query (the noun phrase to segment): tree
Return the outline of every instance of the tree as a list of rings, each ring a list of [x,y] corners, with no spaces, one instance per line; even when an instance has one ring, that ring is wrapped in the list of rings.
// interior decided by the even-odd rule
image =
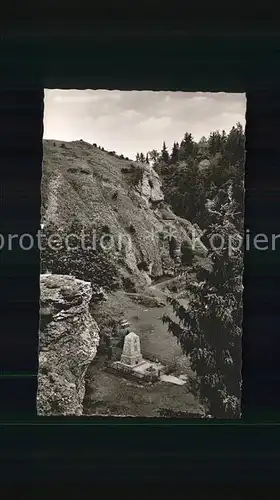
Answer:
[[[236,206],[232,196],[232,188],[230,184],[226,189],[226,203],[217,198],[216,206],[211,209],[211,227],[209,256],[212,262],[212,271],[201,268],[197,270],[196,282],[189,286],[191,293],[188,311],[175,300],[171,300],[175,314],[180,322],[174,321],[165,315],[164,321],[181,346],[184,353],[189,356],[192,368],[197,375],[196,388],[199,397],[210,414],[217,418],[236,418],[240,416],[241,383],[240,379],[241,357],[242,288],[242,252],[240,244],[240,236],[235,229]],[[239,242],[234,251],[230,251],[229,236]],[[217,236],[220,241],[213,242]],[[223,246],[219,245],[222,240]]]
[[[237,123],[237,125],[233,127],[228,135],[225,150],[225,155],[227,160],[229,164],[234,165],[239,165],[239,168],[243,168],[244,161],[245,157],[245,136],[242,125],[243,124]]]
[[[166,145],[165,141],[164,140],[161,152],[161,161],[167,164],[169,161],[169,155]]]
[[[143,153],[141,152],[139,157],[139,161],[142,163],[145,163],[145,157]]]
[[[200,140],[197,145],[197,156],[198,160],[208,159],[210,155],[207,138],[204,135]]]
[[[103,250],[98,243],[98,239],[95,236],[95,232],[92,228],[83,226],[78,220],[74,220],[64,228],[60,228],[53,224],[49,224],[44,227],[42,242],[41,263],[42,273],[51,272],[55,274],[63,274],[75,276],[76,278],[91,282],[94,294],[98,297],[100,288],[108,292],[115,290],[119,287],[119,275],[116,263],[116,258],[113,251]],[[97,244],[95,245],[95,240],[97,240]]]
[[[153,163],[154,164],[158,162],[160,155],[158,151],[154,149],[150,151],[149,150],[148,154],[150,158],[150,159]]]
[[[185,133],[184,138],[181,142],[180,146],[179,155],[179,159],[182,160],[188,160],[191,155],[192,158],[195,154],[196,150],[196,145],[194,141],[191,133]]]
[[[179,160],[179,146],[178,142],[174,142],[172,150],[170,157],[170,164],[177,164]]]
[[[211,132],[208,142],[208,147],[210,155],[214,156],[219,153],[223,155],[225,151],[227,141],[227,137],[224,130],[221,135],[220,131],[216,131],[212,133]]]
[[[136,155],[136,161],[140,161],[140,156],[138,152]]]
[[[148,165],[149,163],[149,157],[147,152],[146,157],[146,159],[145,160]]]

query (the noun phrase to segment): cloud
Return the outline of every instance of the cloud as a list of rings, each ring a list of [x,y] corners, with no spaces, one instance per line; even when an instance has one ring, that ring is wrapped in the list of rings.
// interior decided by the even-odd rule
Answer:
[[[141,130],[157,132],[160,130],[163,130],[167,128],[171,124],[171,120],[170,116],[165,116],[157,118],[157,117],[152,116],[141,122],[136,126]]]
[[[104,101],[109,102],[107,101],[119,102],[121,99],[121,95],[120,91],[92,90],[87,90],[83,91],[79,90],[48,90],[48,94],[46,94],[53,102],[60,103],[69,103],[74,104],[96,102]]]
[[[128,119],[132,118],[136,118],[140,116],[141,116],[141,114],[140,112],[135,110],[136,109],[126,109],[120,113],[120,117],[121,116]]]
[[[174,141],[180,142],[186,132],[192,133],[195,139],[199,140],[203,135],[208,136],[211,131],[224,129],[228,131],[238,121],[245,124],[246,98],[245,94],[210,93],[196,92],[170,92],[102,90],[65,90],[57,89],[45,91],[44,138],[71,140],[83,139],[90,142],[94,142],[109,149],[133,158],[137,152],[161,148],[164,140],[170,149]]]

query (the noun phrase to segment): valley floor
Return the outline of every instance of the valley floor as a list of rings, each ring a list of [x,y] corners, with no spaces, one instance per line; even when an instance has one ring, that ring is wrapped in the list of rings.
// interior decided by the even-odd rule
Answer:
[[[152,385],[141,385],[136,382],[129,381],[122,377],[106,371],[106,355],[98,355],[88,370],[86,380],[86,394],[84,402],[84,414],[89,415],[99,415],[147,417],[161,417],[163,411],[169,411],[190,413],[203,411],[191,392],[188,383],[180,386],[167,382],[160,381]],[[153,307],[147,303],[136,302],[133,298],[122,292],[116,292],[109,297],[104,314],[110,314],[114,317],[114,311],[124,310],[125,319],[131,324],[131,330],[139,335],[141,344],[141,350],[144,357],[162,362],[169,367],[174,375],[185,374],[188,380],[193,379],[194,375],[190,367],[188,358],[182,353],[181,348],[174,337],[168,331],[161,319],[164,313],[172,317],[172,307],[166,304],[161,307]],[[114,353],[114,357],[120,358],[121,349]],[[182,305],[187,305],[187,298],[180,299]]]
[[[86,396],[84,402],[84,415],[93,415],[146,417],[163,417],[165,411],[182,412],[187,413],[191,419],[193,416],[202,415],[203,411],[193,395],[187,388],[187,384],[182,386],[174,385],[170,383],[160,381],[152,385],[142,385],[127,380],[119,376],[106,372],[104,365],[104,358],[100,357],[90,367],[87,374],[87,387]]]

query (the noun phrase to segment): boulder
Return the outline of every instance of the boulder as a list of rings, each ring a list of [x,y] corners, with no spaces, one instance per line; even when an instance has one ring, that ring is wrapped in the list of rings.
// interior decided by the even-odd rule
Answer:
[[[40,276],[41,293],[40,304],[39,361],[37,403],[37,415],[81,415],[83,411],[83,402],[85,390],[85,384],[84,377],[88,366],[95,357],[99,340],[99,329],[97,324],[89,313],[89,305],[92,295],[91,284],[70,276],[46,274]]]

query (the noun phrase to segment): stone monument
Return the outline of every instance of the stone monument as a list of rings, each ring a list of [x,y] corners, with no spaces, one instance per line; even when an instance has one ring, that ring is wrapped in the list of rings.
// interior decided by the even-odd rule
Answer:
[[[121,357],[121,363],[132,367],[137,365],[141,363],[143,360],[141,353],[140,342],[139,336],[133,332],[131,332],[125,336],[123,350]]]
[[[132,331],[125,336],[123,349],[120,361],[115,361],[110,365],[109,369],[129,377],[133,376],[137,379],[149,382],[156,381],[164,371],[164,367],[161,363],[153,362],[143,358],[141,352],[139,336]]]

